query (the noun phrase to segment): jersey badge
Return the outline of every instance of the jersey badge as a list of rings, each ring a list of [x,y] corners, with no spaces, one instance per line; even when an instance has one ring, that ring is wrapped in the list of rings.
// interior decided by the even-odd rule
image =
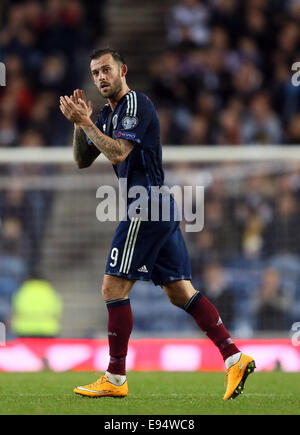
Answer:
[[[131,130],[135,128],[138,124],[138,118],[133,116],[125,116],[122,120],[122,125],[125,130]]]

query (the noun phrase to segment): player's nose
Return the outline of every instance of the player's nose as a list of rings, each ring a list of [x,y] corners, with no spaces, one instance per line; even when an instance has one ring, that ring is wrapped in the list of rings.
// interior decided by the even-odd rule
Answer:
[[[104,72],[99,72],[99,74],[98,79],[101,81],[99,82],[104,81],[105,81],[106,77]]]

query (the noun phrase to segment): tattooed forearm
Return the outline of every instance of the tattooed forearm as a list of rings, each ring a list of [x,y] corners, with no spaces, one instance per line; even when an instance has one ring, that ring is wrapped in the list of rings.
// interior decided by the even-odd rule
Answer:
[[[86,134],[97,148],[114,164],[118,164],[125,159],[132,149],[133,146],[128,142],[123,140],[116,140],[109,137],[102,133],[93,123],[89,125],[83,125],[82,128]]]
[[[85,168],[91,165],[95,159],[100,155],[100,151],[93,146],[90,146],[87,141],[87,138],[85,133],[79,126],[75,126],[74,129],[73,144],[73,148],[74,158],[79,168]]]

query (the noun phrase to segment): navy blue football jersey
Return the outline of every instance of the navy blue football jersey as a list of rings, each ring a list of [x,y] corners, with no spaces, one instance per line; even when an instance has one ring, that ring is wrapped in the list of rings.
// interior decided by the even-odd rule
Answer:
[[[159,220],[144,220],[139,217],[132,217],[122,220],[119,224],[112,242],[105,273],[109,275],[114,275],[136,280],[152,280],[157,286],[171,281],[191,279],[190,263],[184,240],[180,230],[180,223],[175,218],[175,202],[172,196],[163,195],[159,199]],[[162,147],[160,137],[160,128],[158,114],[151,100],[145,94],[131,90],[120,100],[114,110],[106,103],[99,115],[96,125],[104,134],[115,139],[124,139],[134,143],[133,149],[124,161],[118,165],[113,165],[117,178],[127,179],[127,190],[135,186],[142,186],[146,188],[148,193],[148,202],[151,197],[151,186],[160,187],[164,185],[164,175],[162,165]],[[161,214],[161,206],[167,198],[171,200],[166,204],[170,204],[170,219],[164,220]],[[148,213],[152,207],[147,207]]]
[[[134,143],[134,148],[123,162],[118,165],[113,165],[116,174],[118,178],[126,178],[128,189],[133,186],[144,186],[149,192],[150,186],[162,186],[164,182],[164,175],[162,165],[162,147],[160,137],[160,125],[158,115],[153,103],[145,94],[131,90],[131,91],[122,97],[113,112],[109,104],[106,104],[100,112],[96,125],[100,131],[114,139],[124,139]]]

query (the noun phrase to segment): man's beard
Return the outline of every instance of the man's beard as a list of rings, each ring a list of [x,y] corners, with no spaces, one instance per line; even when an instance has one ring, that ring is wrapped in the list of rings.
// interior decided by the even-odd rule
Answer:
[[[120,78],[118,78],[110,85],[110,89],[109,92],[106,93],[106,92],[103,93],[100,88],[100,92],[103,97],[107,99],[113,99],[121,92],[122,88],[122,82]]]

